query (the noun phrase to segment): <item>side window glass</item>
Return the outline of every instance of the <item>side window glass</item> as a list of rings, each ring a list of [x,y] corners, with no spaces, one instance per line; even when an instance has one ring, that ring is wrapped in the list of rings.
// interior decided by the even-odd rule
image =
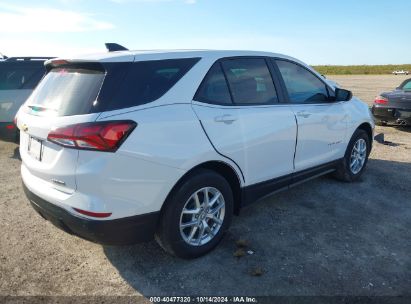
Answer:
[[[207,74],[198,91],[194,99],[202,102],[216,104],[226,104],[231,105],[232,103],[230,94],[225,77],[223,73],[219,62],[216,62],[211,68]]]
[[[285,84],[288,94],[291,103],[319,103],[330,102],[329,94],[326,85],[312,73],[299,65],[283,60],[276,60],[276,63],[279,69]]]
[[[254,58],[244,58],[242,59],[232,59],[223,61],[222,64],[227,77],[233,98],[234,104],[271,104],[279,102],[271,75],[264,59]]]
[[[199,58],[183,58],[181,59],[168,59],[160,60],[138,61],[131,64],[126,78],[117,91],[115,96],[110,103],[103,107],[105,111],[133,107],[152,102],[160,98],[170,90],[199,60]]]

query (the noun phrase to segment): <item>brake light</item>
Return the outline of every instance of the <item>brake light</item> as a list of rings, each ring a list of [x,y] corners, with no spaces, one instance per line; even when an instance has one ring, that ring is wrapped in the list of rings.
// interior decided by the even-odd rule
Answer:
[[[52,65],[54,67],[60,66],[63,65],[67,65],[69,62],[67,60],[61,59],[52,59],[48,61],[47,60],[46,64],[48,63]]]
[[[10,124],[6,125],[6,128],[9,130],[11,130],[15,128],[15,125],[13,124]]]
[[[122,143],[137,125],[134,121],[105,121],[103,122],[81,123],[79,124],[66,126],[52,130],[48,135],[47,139],[50,141],[62,146],[76,149],[95,150],[109,152],[114,152],[119,148]]]
[[[386,104],[388,103],[388,99],[382,96],[377,96],[374,101],[374,103],[379,104]]]

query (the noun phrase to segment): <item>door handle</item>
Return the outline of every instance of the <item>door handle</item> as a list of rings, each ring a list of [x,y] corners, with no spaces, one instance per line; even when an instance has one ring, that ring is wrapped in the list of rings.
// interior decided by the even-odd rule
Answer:
[[[237,118],[232,115],[228,114],[223,114],[225,115],[217,116],[215,118],[215,122],[223,122],[227,124],[231,124],[233,122],[237,120]]]
[[[306,111],[299,111],[298,113],[297,111],[297,116],[305,118],[307,118],[312,114]]]

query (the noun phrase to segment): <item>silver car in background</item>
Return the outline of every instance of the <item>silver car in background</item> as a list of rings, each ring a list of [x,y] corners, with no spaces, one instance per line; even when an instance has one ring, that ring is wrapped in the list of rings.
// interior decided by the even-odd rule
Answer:
[[[13,141],[17,141],[18,135],[17,129],[13,121],[16,114],[21,105],[25,102],[44,75],[46,71],[43,62],[51,57],[9,57],[11,58],[4,57],[0,61],[0,140]]]

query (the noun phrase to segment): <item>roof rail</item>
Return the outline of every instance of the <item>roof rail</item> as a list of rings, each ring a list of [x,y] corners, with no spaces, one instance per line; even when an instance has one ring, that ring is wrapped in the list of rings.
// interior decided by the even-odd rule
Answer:
[[[124,51],[128,51],[128,49],[121,45],[116,43],[105,43],[106,49],[109,51],[107,52]]]
[[[9,57],[4,60],[9,61],[44,61],[55,57]]]

